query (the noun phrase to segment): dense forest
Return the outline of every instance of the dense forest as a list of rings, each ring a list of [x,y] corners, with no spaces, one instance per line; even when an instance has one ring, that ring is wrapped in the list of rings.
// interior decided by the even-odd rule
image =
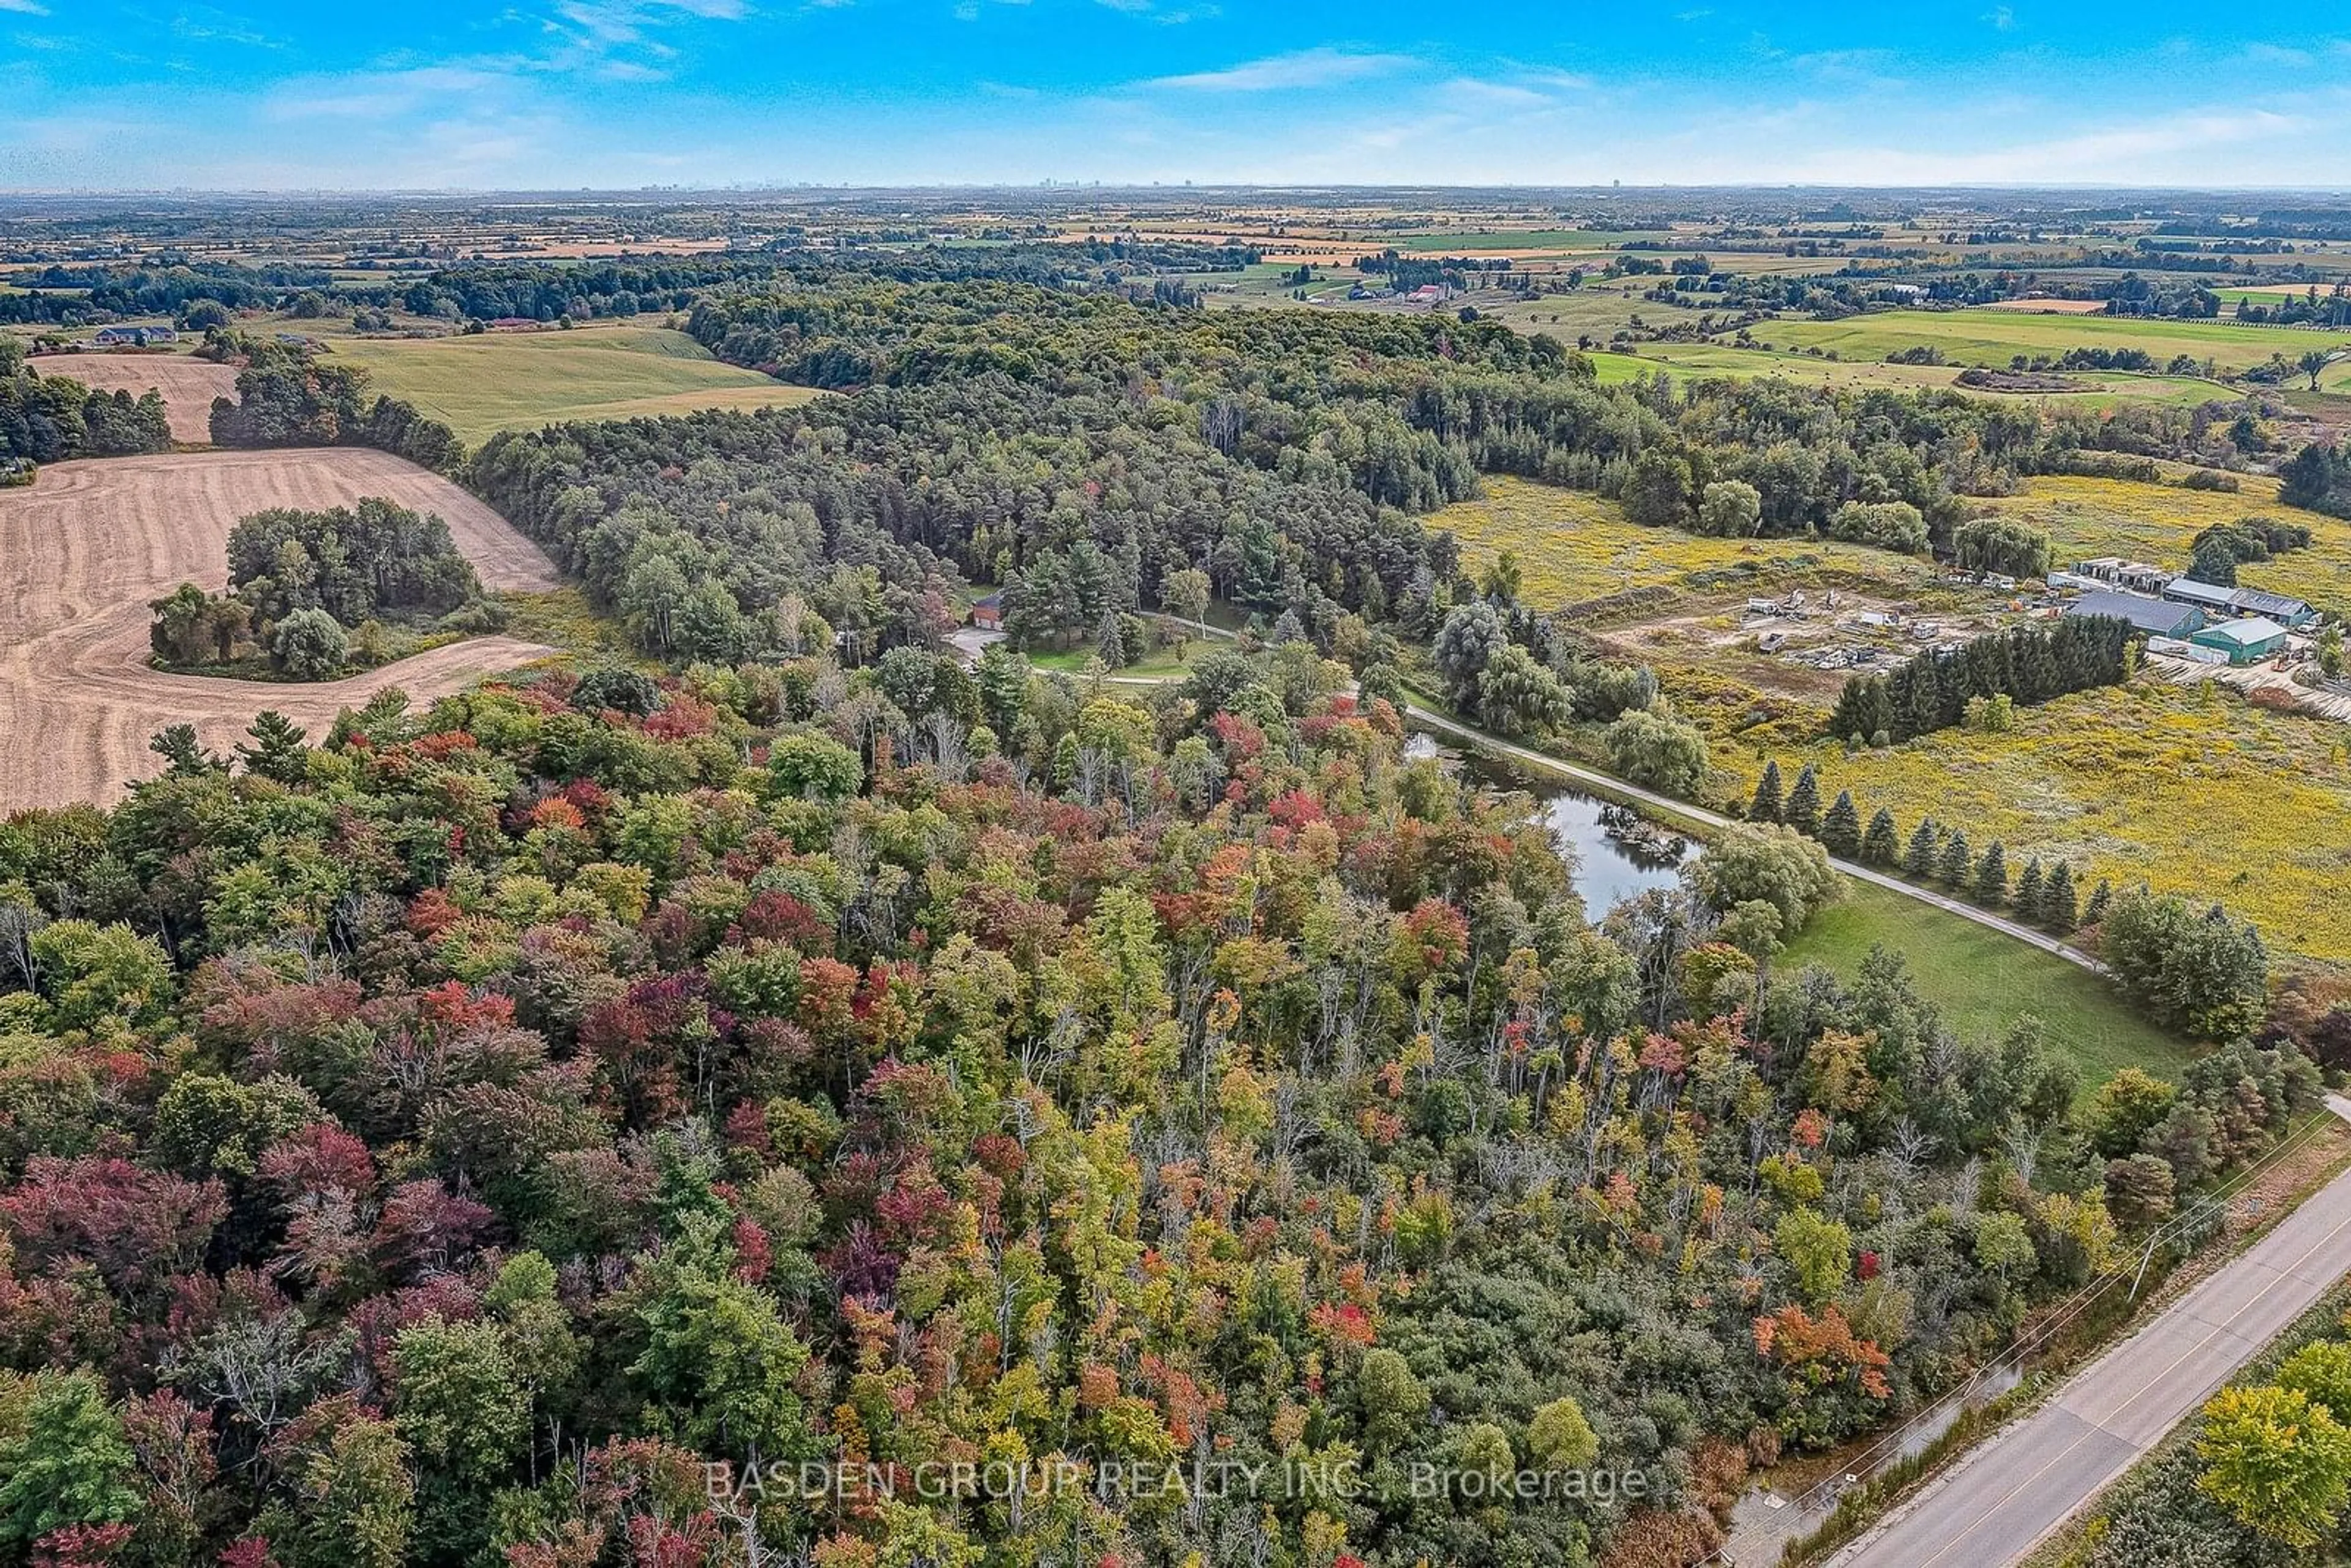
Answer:
[[[1836,393],[1771,382],[1598,386],[1589,362],[1546,336],[1445,318],[1296,312],[1207,312],[1111,288],[1050,287],[1001,276],[906,283],[856,275],[780,288],[716,288],[693,311],[688,329],[723,358],[852,394],[789,411],[577,426],[494,438],[469,467],[472,484],[628,617],[649,649],[688,660],[797,649],[805,612],[864,650],[932,644],[960,591],[1000,584],[1017,632],[1032,647],[1093,640],[1104,618],[1160,608],[1174,573],[1205,571],[1217,595],[1274,620],[1286,613],[1326,651],[1349,614],[1426,638],[1469,591],[1448,538],[1427,537],[1418,517],[1477,492],[1481,474],[1514,473],[1620,497],[1636,520],[1781,536],[1827,535],[1907,551],[1953,548],[1972,496],[2005,493],[2029,473],[2070,465],[2083,446],[2141,453],[2189,449],[2210,434],[2188,410],[2055,417],[1950,393]]]
[[[1296,645],[1131,702],[993,651],[977,673],[908,647],[853,674],[813,657],[653,681],[627,670],[551,674],[412,709],[394,694],[313,738],[266,715],[231,759],[159,737],[171,768],[115,809],[28,813],[0,831],[0,1550],[67,1563],[740,1563],[799,1544],[833,1563],[1653,1564],[1701,1554],[1749,1463],[1859,1433],[1994,1353],[2031,1306],[2105,1270],[2129,1236],[2309,1109],[2318,1077],[2294,1048],[2223,1050],[2172,1088],[2130,1073],[2085,1103],[2030,1019],[2000,1042],[1958,1040],[1886,954],[1848,981],[1771,966],[1776,936],[1835,891],[1817,848],[1774,826],[1727,834],[1677,893],[1650,894],[1593,925],[1531,807],[1403,756],[1395,710],[1340,695],[1343,674]]]

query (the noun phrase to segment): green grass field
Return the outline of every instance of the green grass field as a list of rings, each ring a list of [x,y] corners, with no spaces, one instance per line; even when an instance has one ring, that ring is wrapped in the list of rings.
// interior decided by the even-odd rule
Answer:
[[[1773,962],[1782,972],[1813,961],[1850,975],[1876,945],[1904,953],[1921,995],[1935,1002],[1954,1030],[1967,1039],[1997,1040],[2026,1014],[2039,1017],[2066,1056],[2077,1064],[2085,1093],[2126,1065],[2173,1079],[2197,1052],[2128,1010],[2106,980],[1989,928],[1884,888],[1849,881],[1846,896],[1821,912]]]
[[[1882,361],[1888,352],[1918,346],[1937,347],[1953,365],[2007,366],[2014,354],[2055,356],[2071,348],[2140,348],[2162,361],[2180,353],[2212,360],[2224,374],[2265,362],[2276,352],[2293,360],[2306,349],[2351,350],[2351,336],[2303,329],[2241,326],[2225,319],[2191,321],[2085,316],[2053,316],[1986,309],[1949,311],[1893,311],[1863,315],[1834,321],[1786,320],[1759,324],[1754,335],[1776,346],[1818,347],[1848,361]]]
[[[1604,351],[1593,354],[1603,384],[1614,384],[1665,371],[1684,376],[1782,377],[1799,384],[1849,389],[1892,389],[1953,388],[1959,370],[1950,366],[1916,366],[1736,349],[1725,344],[1641,343],[1638,356]],[[1986,391],[1976,394],[1998,400],[2029,401],[2045,399],[2061,403],[2104,407],[2125,401],[2196,403],[2231,395],[2224,389],[2204,380],[2112,372],[2082,372],[2073,376],[2080,390],[2064,392],[2013,393]]]
[[[651,327],[596,326],[564,331],[408,339],[330,339],[332,360],[369,370],[374,390],[409,402],[452,426],[467,443],[478,443],[500,429],[530,428],[568,420],[603,420],[688,413],[701,409],[798,405],[821,394],[718,361],[683,333]]]

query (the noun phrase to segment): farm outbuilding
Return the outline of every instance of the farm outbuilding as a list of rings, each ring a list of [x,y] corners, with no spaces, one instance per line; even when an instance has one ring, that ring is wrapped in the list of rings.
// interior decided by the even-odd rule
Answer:
[[[2112,557],[2083,560],[2075,569],[2076,574],[2127,591],[2149,594],[2160,593],[2175,574],[2158,565]]]
[[[2248,617],[2209,627],[2193,633],[2189,640],[2197,645],[2215,649],[2227,654],[2231,664],[2240,665],[2256,663],[2279,652],[2286,643],[2288,629],[2262,617]]]
[[[2210,615],[2225,617],[2231,613],[2234,598],[2238,591],[2232,587],[2210,583],[2189,577],[2182,576],[2170,580],[2162,591],[2163,597],[2174,602],[2194,606]]]
[[[1000,630],[1004,622],[1001,593],[993,593],[976,601],[970,610],[970,620],[973,626],[984,630]]]
[[[2297,598],[2255,589],[2239,589],[2231,595],[2231,607],[2240,616],[2265,618],[2294,631],[2306,630],[2319,620],[2319,612],[2307,602]]]
[[[2068,615],[2116,617],[2129,622],[2136,629],[2157,637],[2184,637],[2204,625],[2203,612],[2196,608],[2143,595],[2108,590],[2087,592],[2067,608]]]

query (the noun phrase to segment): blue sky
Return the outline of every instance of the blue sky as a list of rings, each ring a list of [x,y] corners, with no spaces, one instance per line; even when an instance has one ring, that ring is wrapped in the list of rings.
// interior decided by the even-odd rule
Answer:
[[[2093,183],[2351,186],[2351,21],[2328,5],[2272,7],[2227,20],[2210,4],[1929,0],[1901,6],[1694,0],[1599,5],[1545,1],[1354,10],[1238,0],[412,0],[384,6],[332,0],[0,0],[0,188],[412,188],[818,183],[1249,182],[1291,183]]]

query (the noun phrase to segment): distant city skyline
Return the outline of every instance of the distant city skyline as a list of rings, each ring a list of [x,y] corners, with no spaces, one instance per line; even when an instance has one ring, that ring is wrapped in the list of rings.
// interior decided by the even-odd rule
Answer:
[[[2339,188],[2351,183],[2351,26],[2298,34],[2293,12],[2231,21],[2172,0],[2043,6],[1933,0],[1898,12],[1830,4],[1806,11],[1729,0],[1671,10],[1538,7],[1350,15],[1173,0],[528,0],[508,6],[427,0],[395,13],[276,0],[199,6],[125,0],[0,0],[0,189],[633,189],[650,185],[1229,184],[2041,184]]]

